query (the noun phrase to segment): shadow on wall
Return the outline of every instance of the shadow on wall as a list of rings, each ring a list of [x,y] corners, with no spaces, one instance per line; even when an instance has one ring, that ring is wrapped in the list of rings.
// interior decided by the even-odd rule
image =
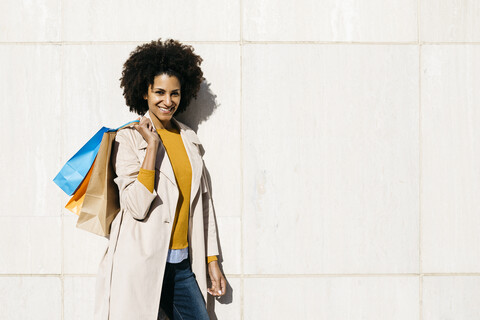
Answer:
[[[196,132],[198,131],[198,125],[207,120],[215,111],[218,106],[219,106],[216,101],[216,96],[210,89],[211,83],[202,82],[196,99],[192,100],[186,111],[175,117],[175,118],[184,123],[191,128]]]
[[[185,112],[175,117],[175,118],[184,123],[196,132],[197,132],[200,124],[208,120],[210,116],[214,113],[216,109],[220,106],[216,100],[216,96],[210,89],[211,84],[204,81],[201,85],[197,98],[198,99],[193,100]],[[207,299],[207,307],[211,319],[218,319],[215,313],[215,299],[218,303],[225,304],[230,304],[233,300],[233,290],[227,278],[227,291],[225,295],[218,299],[216,299],[209,295]],[[213,199],[215,199],[213,193],[210,175],[206,169],[207,180],[211,193]],[[218,260],[223,273],[222,261],[223,263],[223,257],[221,245],[219,240],[219,249],[220,253]],[[209,280],[208,284],[209,288],[211,284]],[[217,233],[221,233],[220,229]]]

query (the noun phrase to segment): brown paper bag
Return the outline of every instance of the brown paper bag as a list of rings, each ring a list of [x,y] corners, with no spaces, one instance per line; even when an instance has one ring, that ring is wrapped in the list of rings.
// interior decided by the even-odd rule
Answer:
[[[112,146],[117,132],[118,131],[106,132],[104,134],[93,167],[92,175],[88,184],[83,203],[76,226],[81,229],[94,233],[101,236],[108,236],[110,233],[110,225],[120,209],[119,198],[119,191],[114,179],[116,177],[111,160],[111,156]],[[135,125],[133,123],[121,128],[118,130]]]

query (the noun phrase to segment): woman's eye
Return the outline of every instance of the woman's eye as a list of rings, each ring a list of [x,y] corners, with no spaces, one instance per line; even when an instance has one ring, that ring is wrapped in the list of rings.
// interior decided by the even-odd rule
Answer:
[[[157,91],[156,94],[164,94],[164,92],[162,91]]]

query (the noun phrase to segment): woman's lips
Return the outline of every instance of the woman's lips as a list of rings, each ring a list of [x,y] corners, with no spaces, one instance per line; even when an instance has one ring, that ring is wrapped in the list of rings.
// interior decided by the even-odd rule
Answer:
[[[159,108],[162,113],[170,113],[174,110],[174,106],[173,106],[169,108],[159,107]]]

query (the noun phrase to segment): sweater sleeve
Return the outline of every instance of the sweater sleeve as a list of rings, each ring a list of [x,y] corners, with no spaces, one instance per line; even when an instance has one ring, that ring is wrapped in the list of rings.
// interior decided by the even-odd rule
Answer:
[[[141,165],[133,149],[132,137],[129,136],[129,129],[120,130],[116,135],[114,144],[112,150],[112,157],[111,161],[113,166],[114,171],[117,176],[114,180],[118,187],[119,191],[119,195],[120,205],[131,214],[134,219],[139,220],[143,220],[147,215],[151,204],[157,195],[156,190],[150,191],[138,179],[139,170]]]
[[[217,261],[218,260],[217,256],[213,255],[215,256],[211,256],[207,257],[207,263],[209,263],[213,261]]]
[[[138,180],[152,193],[153,193],[155,177],[155,170],[149,170],[141,168],[139,169]]]

